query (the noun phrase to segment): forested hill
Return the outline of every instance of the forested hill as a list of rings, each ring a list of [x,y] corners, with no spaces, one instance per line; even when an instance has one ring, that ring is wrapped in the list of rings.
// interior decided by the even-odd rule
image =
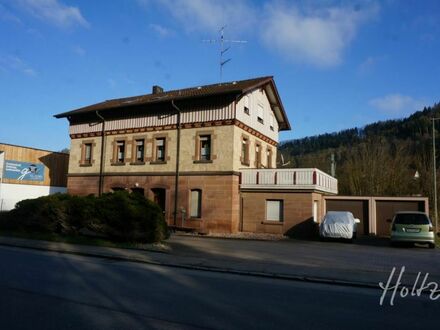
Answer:
[[[432,183],[432,117],[440,117],[440,103],[414,113],[405,119],[383,121],[374,123],[361,128],[355,128],[294,140],[281,142],[279,149],[286,163],[291,162],[285,167],[317,167],[330,174],[330,158],[334,153],[336,161],[336,175],[339,181],[339,189],[341,194],[360,195],[431,195]],[[436,122],[436,133],[439,138],[440,122]],[[415,170],[420,174],[420,178],[416,180],[414,176]]]

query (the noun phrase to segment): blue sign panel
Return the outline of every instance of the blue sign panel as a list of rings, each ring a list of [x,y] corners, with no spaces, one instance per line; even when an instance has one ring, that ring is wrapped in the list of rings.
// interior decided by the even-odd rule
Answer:
[[[44,165],[40,163],[34,163],[24,162],[9,160],[5,160],[4,167],[4,173],[3,177],[9,179],[17,180],[20,181],[24,180],[31,181],[44,181]]]

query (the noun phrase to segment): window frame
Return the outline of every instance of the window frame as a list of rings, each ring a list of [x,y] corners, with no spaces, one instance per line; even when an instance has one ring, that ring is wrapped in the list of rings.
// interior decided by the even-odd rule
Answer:
[[[266,168],[272,168],[273,154],[272,148],[268,147],[267,146],[266,153]]]
[[[255,145],[255,167],[258,168],[262,168],[262,163],[261,159],[262,151],[262,144],[260,142],[256,142]]]
[[[87,167],[92,166],[95,162],[94,158],[93,160],[93,155],[95,147],[95,142],[92,140],[85,140],[87,141],[82,141],[81,146],[81,157],[79,161],[79,165],[82,166]],[[87,150],[87,146],[90,146],[90,158],[88,161],[86,158]]]
[[[243,135],[242,134],[241,143],[241,153],[240,160],[242,165],[249,166],[250,164],[250,159],[249,155],[250,147],[250,141],[249,136]],[[244,148],[242,147],[245,146]]]
[[[199,146],[198,155],[199,160],[204,162],[208,162],[212,160],[212,139],[211,134],[203,134],[198,135]],[[209,153],[207,155],[203,155],[203,142],[205,142],[205,138],[208,144],[208,149]]]
[[[166,163],[167,159],[167,138],[164,136],[158,136],[154,137],[154,155],[153,160],[151,163],[161,164]],[[159,147],[161,147],[163,148],[162,153],[162,155],[159,159]],[[158,145],[158,141],[162,141],[163,143],[162,147]]]
[[[257,109],[257,121],[262,124],[264,124],[264,108],[262,104],[258,104]]]
[[[145,154],[146,148],[146,139],[144,138],[134,138],[133,145],[133,156],[132,158],[134,163],[137,164],[143,164],[145,163],[146,153]],[[138,154],[139,148],[138,142],[142,142],[142,146],[141,144],[142,150],[142,155],[141,159],[138,158]]]
[[[201,219],[202,217],[202,189],[196,188],[190,190],[189,199],[189,218],[194,220]],[[192,206],[193,200],[193,192],[197,192],[198,193],[197,198],[197,203],[196,207],[197,207],[196,213],[197,214],[193,215],[193,210]]]
[[[278,223],[282,224],[284,221],[284,200],[282,199],[266,199],[265,204],[265,221],[271,223]],[[269,216],[268,212],[269,210],[268,203],[270,203],[271,202],[275,202],[279,203],[278,210],[278,219],[270,219]]]
[[[215,135],[213,130],[209,130],[211,131],[198,131],[193,138],[194,140],[194,146],[193,163],[196,164],[206,164],[213,163],[216,158],[217,160],[217,156],[215,154],[215,145],[216,135]],[[201,139],[205,137],[208,137],[209,141],[209,149],[210,147],[209,159],[203,159],[202,154],[202,143]]]
[[[126,151],[126,141],[124,140],[116,140],[115,148],[116,147],[115,163],[120,164],[125,164],[126,158],[127,158]],[[120,152],[122,154],[122,158],[119,157]],[[120,146],[122,150],[121,152],[120,150]],[[120,144],[122,145],[119,145]]]
[[[246,115],[250,116],[250,109],[249,105],[250,101],[249,103],[250,100],[248,95],[247,94],[244,98],[244,101],[243,110]]]

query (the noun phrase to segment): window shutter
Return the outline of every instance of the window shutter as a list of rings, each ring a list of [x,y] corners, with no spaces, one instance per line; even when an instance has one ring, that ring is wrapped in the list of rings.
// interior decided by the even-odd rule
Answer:
[[[268,200],[267,202],[266,200],[266,220],[273,221],[282,221],[282,201],[277,201],[271,200],[273,201]]]

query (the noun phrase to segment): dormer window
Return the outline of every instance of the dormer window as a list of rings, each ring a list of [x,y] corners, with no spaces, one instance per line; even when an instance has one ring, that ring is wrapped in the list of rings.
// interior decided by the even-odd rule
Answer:
[[[257,119],[259,123],[264,124],[263,116],[264,110],[263,112],[263,107],[260,103],[258,106]]]

